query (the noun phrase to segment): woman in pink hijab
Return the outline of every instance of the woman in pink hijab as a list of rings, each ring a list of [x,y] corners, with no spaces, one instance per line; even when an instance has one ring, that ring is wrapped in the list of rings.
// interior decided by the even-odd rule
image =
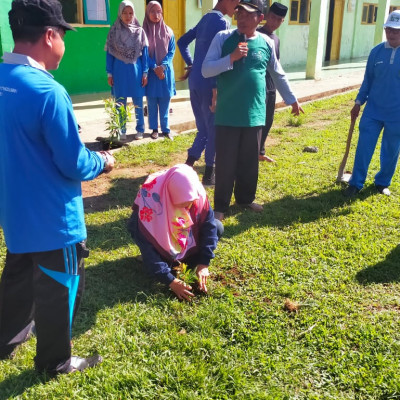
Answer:
[[[128,223],[128,229],[141,252],[146,272],[161,282],[167,284],[179,299],[189,300],[193,297],[192,288],[174,276],[171,269],[181,263],[187,264],[189,268],[194,268],[199,281],[199,287],[201,291],[207,292],[207,278],[209,274],[208,268],[218,241],[218,237],[222,235],[223,227],[220,221],[215,219],[204,188],[193,168],[183,164],[179,164],[167,170],[151,174],[141,187],[134,202],[132,215]]]
[[[154,140],[158,138],[158,113],[160,118],[161,131],[164,137],[171,139],[168,119],[169,115],[169,108],[171,97],[176,94],[173,64],[173,59],[175,52],[175,39],[172,29],[165,24],[160,3],[156,1],[150,1],[147,6],[143,23],[143,28],[147,36],[149,43],[149,66],[148,83],[146,90],[148,109],[149,128],[153,130],[151,136]]]

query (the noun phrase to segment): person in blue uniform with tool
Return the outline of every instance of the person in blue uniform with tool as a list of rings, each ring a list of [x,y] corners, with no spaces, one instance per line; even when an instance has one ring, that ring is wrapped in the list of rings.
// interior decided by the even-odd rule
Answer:
[[[366,103],[359,125],[359,138],[356,151],[352,175],[349,181],[349,185],[344,192],[345,197],[353,197],[363,188],[371,159],[381,132],[383,130],[380,158],[380,170],[375,176],[374,181],[376,189],[380,194],[390,196],[390,186],[397,164],[400,148],[400,71],[400,10],[396,10],[389,15],[384,27],[387,40],[373,48],[368,58],[364,79],[351,112],[351,118],[355,120],[358,116],[362,105]]]

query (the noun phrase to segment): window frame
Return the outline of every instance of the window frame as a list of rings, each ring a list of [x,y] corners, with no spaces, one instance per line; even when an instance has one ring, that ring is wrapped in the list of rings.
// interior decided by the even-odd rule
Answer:
[[[376,23],[377,14],[378,6],[376,3],[363,3],[362,7],[361,18],[361,25],[375,25]],[[371,6],[373,9],[372,22],[367,22],[369,21]],[[364,10],[367,9],[367,12],[364,20]]]
[[[73,22],[67,21],[71,26],[76,27],[101,27],[110,26],[110,9],[108,0],[103,0],[106,8],[107,20],[91,20],[86,17],[87,13],[87,0],[76,0],[76,5],[77,9],[76,16],[77,21]]]
[[[302,8],[301,0],[290,0],[290,6],[288,22],[289,25],[308,25],[310,24],[311,10],[311,0],[304,0],[308,2],[307,7],[306,14],[307,12],[306,18],[307,22],[299,22]],[[292,15],[292,11],[293,3],[296,3],[294,2],[298,3],[298,6],[296,20],[291,19]]]

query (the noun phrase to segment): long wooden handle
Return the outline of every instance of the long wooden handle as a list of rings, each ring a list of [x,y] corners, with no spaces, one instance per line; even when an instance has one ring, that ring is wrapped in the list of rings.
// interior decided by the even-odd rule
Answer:
[[[344,174],[344,170],[346,165],[350,149],[352,137],[356,120],[356,118],[355,118],[351,120],[351,124],[350,125],[347,139],[346,148],[343,158],[340,164],[336,181],[341,183]]]

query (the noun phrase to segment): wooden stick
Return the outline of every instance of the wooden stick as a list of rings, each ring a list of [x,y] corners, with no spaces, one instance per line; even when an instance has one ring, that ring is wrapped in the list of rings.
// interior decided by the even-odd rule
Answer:
[[[343,158],[340,164],[336,180],[337,184],[343,181],[344,174],[344,170],[346,165],[350,149],[351,142],[355,124],[356,120],[357,119],[352,119],[351,122],[349,130],[347,139],[346,148]]]

